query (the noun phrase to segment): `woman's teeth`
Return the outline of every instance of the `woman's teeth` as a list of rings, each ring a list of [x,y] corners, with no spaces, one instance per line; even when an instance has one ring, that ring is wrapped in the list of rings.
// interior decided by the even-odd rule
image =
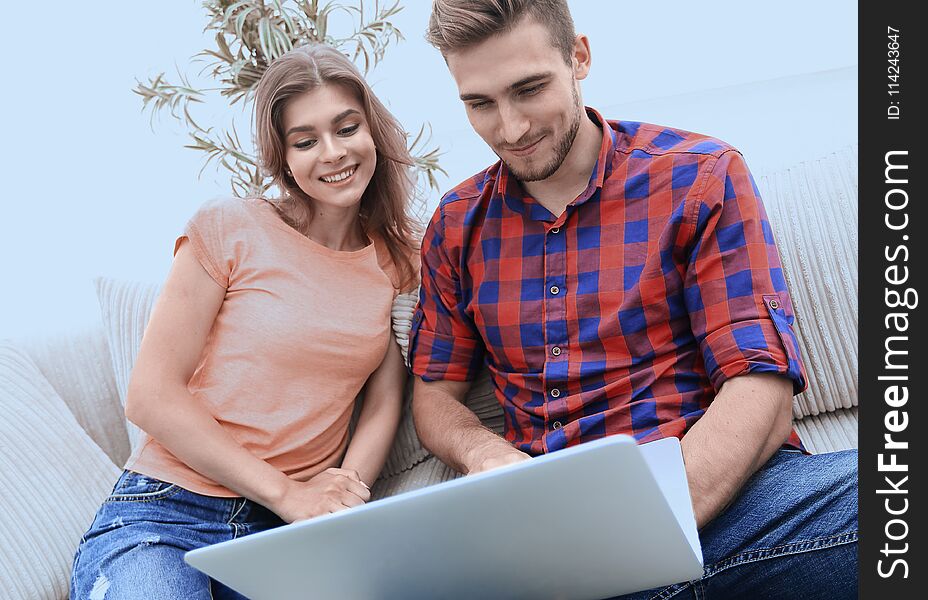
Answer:
[[[319,178],[328,183],[336,183],[348,178],[354,173],[356,167],[352,167],[342,172],[332,176],[325,176]]]

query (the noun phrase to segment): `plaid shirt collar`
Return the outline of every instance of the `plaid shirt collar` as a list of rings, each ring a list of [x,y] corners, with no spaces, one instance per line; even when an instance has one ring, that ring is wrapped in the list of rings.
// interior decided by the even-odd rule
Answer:
[[[609,176],[614,168],[618,149],[618,138],[615,130],[607,124],[598,111],[589,107],[585,107],[587,116],[599,127],[602,133],[602,140],[598,157],[591,173],[587,187],[569,206],[577,206],[584,203],[602,189],[604,182]],[[513,175],[504,161],[500,160],[497,164],[497,184],[494,195],[502,198],[508,208],[532,220],[553,222],[558,218],[527,194],[520,181]]]

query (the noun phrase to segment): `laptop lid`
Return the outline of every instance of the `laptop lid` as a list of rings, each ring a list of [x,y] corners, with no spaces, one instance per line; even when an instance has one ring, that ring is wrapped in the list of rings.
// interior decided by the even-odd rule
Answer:
[[[698,578],[702,575],[702,559],[678,441],[674,438],[639,447],[630,436],[611,436],[527,461],[377,501],[348,510],[188,552],[186,562],[252,599],[495,598],[548,598],[597,599]]]

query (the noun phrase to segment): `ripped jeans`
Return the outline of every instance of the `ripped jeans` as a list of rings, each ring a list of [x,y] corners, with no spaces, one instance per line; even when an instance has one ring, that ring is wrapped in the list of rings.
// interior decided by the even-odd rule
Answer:
[[[73,565],[70,596],[71,600],[158,599],[242,599],[242,596],[185,563],[182,556],[187,551],[283,525],[283,521],[268,509],[244,498],[220,498],[196,494],[181,487],[126,470],[120,477],[111,494],[103,503],[77,549]]]

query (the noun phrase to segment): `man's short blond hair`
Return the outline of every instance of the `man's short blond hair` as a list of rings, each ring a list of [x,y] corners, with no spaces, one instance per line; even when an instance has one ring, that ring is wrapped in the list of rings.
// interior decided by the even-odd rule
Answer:
[[[427,41],[438,49],[445,57],[455,52],[499,34],[509,31],[529,16],[549,30],[552,45],[558,49],[567,63],[571,63],[575,34],[574,24],[566,0],[434,0],[426,37]]]

